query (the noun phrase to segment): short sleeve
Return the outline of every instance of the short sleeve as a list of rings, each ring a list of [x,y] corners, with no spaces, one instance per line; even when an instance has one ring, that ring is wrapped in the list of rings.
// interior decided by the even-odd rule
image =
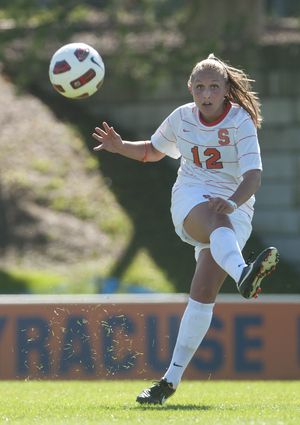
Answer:
[[[237,131],[237,145],[239,168],[239,174],[242,175],[248,171],[254,169],[258,169],[262,170],[262,163],[261,159],[260,148],[257,135],[257,132],[251,117],[243,122],[240,126]]]
[[[152,136],[151,139],[153,146],[161,152],[175,159],[179,158],[180,154],[179,150],[177,146],[176,129],[176,119],[177,109],[164,121]]]

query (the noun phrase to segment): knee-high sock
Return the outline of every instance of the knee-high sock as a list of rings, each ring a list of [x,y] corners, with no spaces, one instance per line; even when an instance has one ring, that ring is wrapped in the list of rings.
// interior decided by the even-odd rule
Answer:
[[[170,381],[175,389],[179,385],[182,375],[202,341],[210,326],[211,322],[214,303],[208,304],[202,304],[190,298],[184,314],[182,318],[176,343],[170,365],[164,376],[168,383]]]
[[[238,244],[235,233],[232,229],[225,227],[220,227],[215,230],[210,236],[210,247],[211,253],[214,259],[220,267],[224,269],[237,283],[241,275],[242,270],[246,263],[245,262]]]

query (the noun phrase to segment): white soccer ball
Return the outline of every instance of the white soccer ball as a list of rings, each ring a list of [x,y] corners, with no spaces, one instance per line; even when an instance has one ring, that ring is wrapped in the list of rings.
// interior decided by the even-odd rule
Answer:
[[[95,93],[102,85],[105,73],[105,68],[104,63],[99,53],[92,47],[84,43],[70,43],[60,48],[53,56],[50,63],[49,72],[50,81],[55,89],[64,96],[75,99],[80,99],[88,97]]]

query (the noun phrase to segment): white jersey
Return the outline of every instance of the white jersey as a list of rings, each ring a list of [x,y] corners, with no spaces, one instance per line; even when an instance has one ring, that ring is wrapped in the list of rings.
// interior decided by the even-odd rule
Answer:
[[[262,165],[256,129],[250,116],[239,105],[228,103],[224,112],[216,121],[210,124],[204,123],[201,119],[199,110],[194,102],[179,107],[164,121],[151,138],[154,147],[165,154],[173,158],[181,158],[181,165],[178,171],[178,176],[174,188],[178,185],[186,185],[190,186],[205,185],[213,196],[228,199],[236,190],[243,179],[243,174],[250,170],[257,169],[262,169]],[[253,195],[246,203],[238,209],[252,217],[255,199]]]

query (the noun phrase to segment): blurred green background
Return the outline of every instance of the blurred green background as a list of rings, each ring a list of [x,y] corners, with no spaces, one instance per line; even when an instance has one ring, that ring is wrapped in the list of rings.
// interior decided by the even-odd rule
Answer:
[[[0,7],[1,124],[0,183],[0,293],[35,293],[188,292],[195,265],[193,248],[183,242],[175,235],[169,211],[171,187],[175,180],[178,163],[166,158],[156,164],[143,164],[104,152],[96,155],[91,151],[94,144],[91,135],[95,126],[106,120],[126,139],[148,138],[168,114],[156,116],[153,109],[163,95],[169,102],[169,107],[190,101],[186,83],[194,64],[212,52],[251,74],[261,67],[263,56],[270,53],[270,63],[276,62],[277,52],[290,54],[290,41],[277,46],[276,34],[288,33],[299,34],[299,1],[233,0],[91,0],[2,0]],[[106,74],[102,88],[92,98],[77,101],[64,98],[53,89],[48,78],[49,62],[55,51],[63,45],[75,41],[83,41],[95,47],[102,56],[106,67]],[[264,286],[264,293],[300,293],[299,271],[283,260],[276,271]],[[245,258],[253,251],[257,254],[264,246],[255,230],[244,251]],[[145,110],[144,119],[147,123],[141,128],[140,118],[128,120],[126,114],[142,101]],[[220,292],[236,293],[235,283],[229,277]],[[268,37],[272,40],[266,48]]]

